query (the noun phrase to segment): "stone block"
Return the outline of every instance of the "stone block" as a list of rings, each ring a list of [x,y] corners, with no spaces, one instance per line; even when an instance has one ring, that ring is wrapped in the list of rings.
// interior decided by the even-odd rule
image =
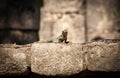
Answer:
[[[88,38],[89,42],[91,40],[97,40],[102,38],[105,39],[120,39],[120,30],[119,32],[120,28],[119,17],[120,17],[119,12],[120,14],[120,8],[119,3],[120,1],[118,0],[105,0],[107,1],[101,0],[87,0],[87,16],[86,14],[87,20],[86,18],[87,22]]]
[[[48,12],[64,12],[62,13],[69,12],[78,12],[79,11],[81,12],[84,11],[79,9],[83,9],[84,1],[85,0],[44,0],[44,6],[43,11]]]
[[[120,40],[102,40],[100,41],[92,42],[83,44],[75,43],[62,44],[56,43],[34,43],[31,48],[31,68],[32,72],[42,75],[70,75],[74,74],[79,73],[86,70],[87,69],[91,71],[95,71],[110,72],[116,72],[120,71],[120,56],[119,50],[120,52]]]
[[[86,55],[87,61],[86,63],[88,70],[93,71],[101,71],[112,72],[116,72],[120,71],[120,66],[119,68],[120,64],[120,56],[119,58],[120,54],[120,39],[119,41],[115,41],[107,40],[108,41],[96,42],[95,42],[85,45],[85,48],[87,52],[87,57]]]
[[[21,47],[17,45],[7,44],[2,45],[1,43],[0,48],[0,75],[7,75],[5,76],[10,75],[23,75],[27,74],[29,70],[28,69],[29,63],[28,65],[27,59],[27,55],[26,54],[28,53],[26,53],[29,48],[27,47]]]
[[[51,43],[36,43],[32,45],[31,50],[31,71],[38,74],[43,75],[68,75],[77,73],[81,71],[85,70],[84,60],[84,56],[81,45],[79,44],[61,44],[57,43],[59,44]]]
[[[83,15],[79,13],[78,14],[76,13],[65,14],[61,13],[47,13],[43,12],[41,16],[41,27],[39,32],[40,38],[40,40],[48,40],[52,38],[58,37],[64,29],[67,29],[68,31],[68,40],[73,43],[81,43],[85,42],[85,31],[84,22],[85,18],[84,20],[84,15]]]

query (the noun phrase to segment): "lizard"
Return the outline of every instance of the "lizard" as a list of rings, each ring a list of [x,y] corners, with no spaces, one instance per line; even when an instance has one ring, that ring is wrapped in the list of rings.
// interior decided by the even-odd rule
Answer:
[[[54,39],[48,40],[46,41],[49,43],[69,43],[69,41],[67,41],[67,39],[68,31],[66,29],[62,31],[61,35]]]

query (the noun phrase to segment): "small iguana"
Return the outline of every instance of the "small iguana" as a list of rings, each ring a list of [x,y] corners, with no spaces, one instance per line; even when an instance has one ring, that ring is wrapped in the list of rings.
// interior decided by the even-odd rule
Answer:
[[[66,29],[62,31],[62,34],[58,37],[54,39],[49,40],[46,42],[51,43],[69,43],[69,41],[67,41],[67,39],[68,31]]]

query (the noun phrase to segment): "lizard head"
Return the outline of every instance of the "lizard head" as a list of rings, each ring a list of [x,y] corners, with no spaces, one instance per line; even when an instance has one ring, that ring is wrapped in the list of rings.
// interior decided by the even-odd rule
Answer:
[[[67,29],[63,30],[62,33],[63,37],[67,37],[68,32]]]

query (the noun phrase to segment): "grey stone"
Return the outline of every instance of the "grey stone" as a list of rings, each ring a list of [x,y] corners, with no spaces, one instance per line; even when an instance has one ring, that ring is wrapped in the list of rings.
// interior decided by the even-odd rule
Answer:
[[[56,43],[34,43],[31,48],[31,68],[32,72],[42,75],[70,75],[78,73],[83,71],[87,69],[91,71],[104,71],[108,72],[112,71],[120,71],[120,57],[119,59],[120,53],[120,41],[118,40],[103,40],[101,41],[91,42],[83,44],[75,43],[62,44]]]
[[[42,43],[38,42],[31,44],[20,46],[21,45],[9,44],[0,44],[0,75],[23,75],[29,72],[28,67],[31,67],[31,71],[34,73],[36,73],[42,75],[61,75],[59,76],[66,75],[71,75],[82,72],[83,71],[87,69],[91,71],[98,71],[113,72],[120,71],[120,48],[120,40],[114,39],[116,40],[105,39],[107,40],[103,40],[86,43],[82,44],[78,43]]]
[[[120,39],[120,34],[119,29],[120,31],[120,25],[119,21],[118,21],[120,17],[119,14],[120,12],[119,7],[120,9],[119,5],[119,1],[117,0],[87,0],[87,15],[86,13],[87,20],[86,18],[87,22],[88,38],[89,42],[91,40],[103,38],[106,39]]]
[[[70,12],[78,12],[78,11],[82,12],[84,10],[79,10],[84,8],[83,7],[84,0],[44,0],[44,6],[43,11],[48,12],[63,12],[61,13]]]
[[[21,75],[29,73],[28,72],[28,65],[29,67],[27,60],[27,55],[26,54],[28,53],[25,54],[26,51],[27,53],[28,47],[22,47],[15,45],[9,44],[5,44],[7,45],[0,45],[0,75],[20,75],[21,73]]]
[[[106,41],[100,42],[102,41],[95,42],[85,45],[85,47],[84,47],[87,51],[88,52],[87,55],[87,62],[86,62],[88,70],[95,71],[104,71],[108,72],[113,71],[111,72],[120,71],[120,66],[119,68],[120,64],[120,56],[119,58],[120,54],[120,41],[116,41],[116,43],[113,41],[108,41],[110,40]]]
[[[64,29],[67,29],[68,31],[68,40],[73,43],[81,43],[85,42],[85,35],[84,20],[84,15],[79,13],[78,14],[74,13],[69,14],[57,13],[47,13],[43,12],[41,16],[41,27],[39,33],[41,42],[43,40],[47,40],[51,38],[53,38],[59,36]]]
[[[63,44],[55,43],[57,44],[53,43],[40,43],[42,44],[37,43],[35,44],[33,44],[31,48],[31,68],[32,72],[37,73],[43,75],[68,75],[77,73],[83,70],[85,70],[84,59],[84,55],[82,50],[82,46],[79,44]]]
[[[39,36],[41,41],[46,40],[48,40],[55,37],[59,36],[63,30],[67,29],[68,31],[68,39],[70,42],[77,43],[81,43],[85,42],[85,26],[84,28],[85,19],[84,14],[85,10],[84,7],[85,9],[84,1],[86,0],[44,0],[44,5],[41,11],[41,20],[40,24],[41,28],[40,26]]]

